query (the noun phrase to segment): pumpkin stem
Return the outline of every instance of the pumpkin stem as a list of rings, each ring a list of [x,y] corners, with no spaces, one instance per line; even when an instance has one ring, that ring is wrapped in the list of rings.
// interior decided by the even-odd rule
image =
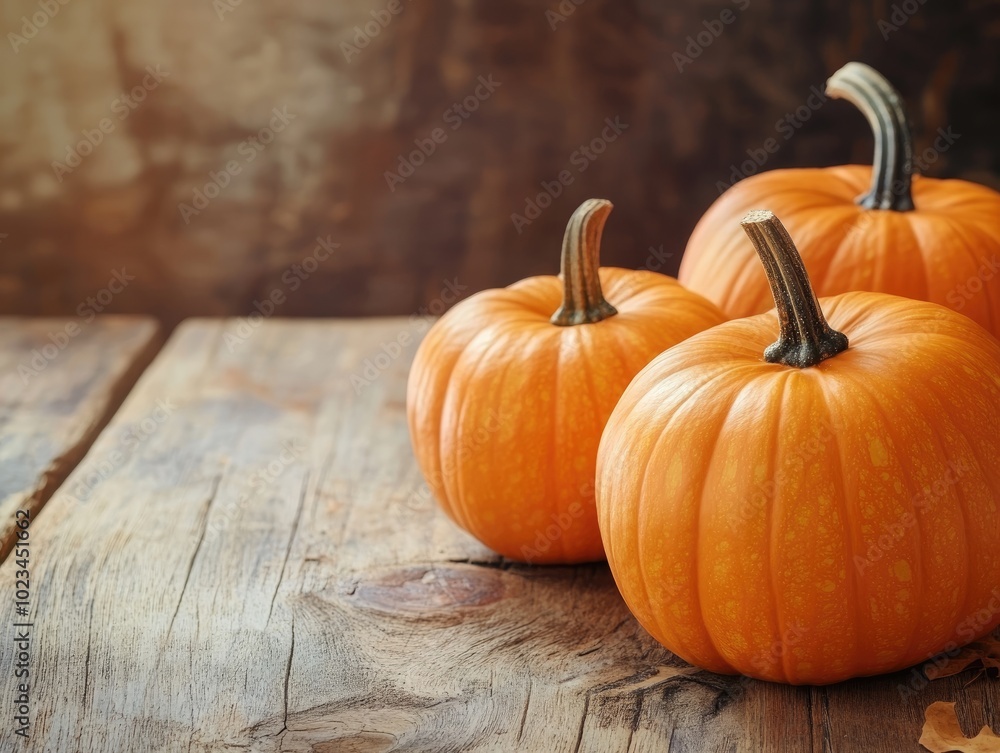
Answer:
[[[605,222],[613,206],[609,201],[601,199],[588,199],[575,211],[568,222],[563,241],[561,263],[561,275],[564,285],[563,303],[550,320],[554,325],[565,326],[598,322],[619,313],[604,297],[599,277],[599,260],[600,242]]]
[[[741,222],[763,264],[773,296],[780,324],[779,339],[765,350],[764,359],[770,363],[779,363],[799,368],[811,367],[846,350],[849,344],[847,336],[829,327],[814,293],[802,259],[786,229],[771,211],[751,211]]]
[[[842,98],[854,104],[866,117],[874,132],[875,142],[872,181],[869,191],[855,200],[863,208],[901,211],[914,210],[911,184],[913,168],[913,153],[909,123],[899,94],[885,78],[871,67],[857,62],[850,62],[833,74],[827,82],[826,93],[833,98]]]

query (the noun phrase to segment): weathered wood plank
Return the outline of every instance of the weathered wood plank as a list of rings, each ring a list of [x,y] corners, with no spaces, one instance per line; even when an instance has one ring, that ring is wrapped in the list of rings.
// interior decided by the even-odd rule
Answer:
[[[78,319],[0,318],[0,562],[8,555],[13,543],[15,510],[29,510],[34,517],[83,456],[150,360],[160,343],[159,325],[147,317],[102,317],[88,323]]]
[[[37,639],[32,657],[32,743],[15,741],[8,723],[0,731],[0,749],[43,751],[153,751],[330,753],[344,751],[757,751],[855,753],[918,751],[922,709],[934,699],[959,699],[970,731],[997,714],[998,684],[980,681],[963,690],[968,675],[939,681],[903,700],[897,691],[904,674],[821,689],[793,688],[694,671],[654,642],[628,614],[605,565],[541,569],[502,561],[450,524],[426,496],[411,454],[405,424],[405,381],[412,345],[357,394],[348,378],[414,322],[392,319],[357,322],[269,320],[242,338],[239,322],[191,321],[179,328],[81,464],[54,497],[32,539],[33,617]],[[10,564],[0,567],[0,599],[10,600],[14,576]],[[12,659],[0,656],[0,676],[10,676]],[[6,686],[0,704],[11,708]]]

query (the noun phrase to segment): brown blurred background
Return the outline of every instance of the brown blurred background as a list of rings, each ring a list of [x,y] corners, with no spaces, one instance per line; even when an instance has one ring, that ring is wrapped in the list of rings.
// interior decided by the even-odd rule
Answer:
[[[638,267],[661,245],[668,273],[676,270],[687,234],[737,166],[772,136],[782,145],[765,168],[871,161],[871,138],[864,118],[845,103],[805,104],[832,71],[853,58],[873,65],[895,83],[909,105],[918,151],[930,145],[940,127],[961,137],[925,169],[929,175],[962,177],[1000,188],[1000,3],[926,1],[610,0],[334,0],[4,0],[0,17],[0,270],[0,314],[86,314],[91,310],[153,313],[171,325],[190,315],[242,314],[277,289],[284,293],[278,315],[410,314],[450,296],[448,282],[467,293],[556,269],[564,223],[577,203],[593,195],[616,203],[605,236],[604,264]],[[535,221],[517,230],[510,217],[565,169],[574,180]],[[615,120],[628,126],[592,161],[579,150]],[[435,149],[407,178],[398,163],[415,149],[415,139]],[[712,41],[679,70],[674,53],[691,56],[688,38],[707,30]],[[776,123],[805,105],[798,129]],[[196,189],[214,197],[196,202]]]

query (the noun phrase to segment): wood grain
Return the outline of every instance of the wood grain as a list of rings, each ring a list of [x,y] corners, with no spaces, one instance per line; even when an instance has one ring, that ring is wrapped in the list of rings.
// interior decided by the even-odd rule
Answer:
[[[427,497],[412,457],[405,424],[405,381],[412,345],[393,359],[376,357],[403,330],[417,336],[421,322],[391,319],[357,322],[269,320],[248,331],[240,321],[191,321],[181,326],[32,530],[34,606],[32,742],[15,741],[7,723],[0,730],[0,749],[42,751],[147,751],[340,753],[344,751],[756,751],[854,753],[917,751],[923,710],[932,700],[958,700],[963,723],[970,730],[999,717],[998,684],[964,675],[942,680],[903,698],[906,673],[819,689],[786,687],[695,671],[654,642],[625,609],[604,564],[551,569],[512,564],[491,554],[452,525]],[[87,487],[87,478],[119,451],[121,459],[98,485]],[[9,564],[0,567],[0,599],[10,600],[14,579]],[[366,360],[383,371],[357,392],[350,375],[365,375]],[[0,676],[9,677],[11,657],[0,655]],[[126,454],[121,446],[138,431],[143,437]],[[6,682],[0,708],[10,708]]]
[[[14,516],[17,509],[27,509],[34,516],[78,463],[150,360],[161,342],[158,325],[146,317],[106,317],[87,322],[81,319],[42,319],[0,318],[0,562],[9,554],[15,533]]]

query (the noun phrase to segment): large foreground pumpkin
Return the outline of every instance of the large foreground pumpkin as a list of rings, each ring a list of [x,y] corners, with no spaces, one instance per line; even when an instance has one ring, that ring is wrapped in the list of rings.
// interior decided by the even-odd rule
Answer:
[[[512,559],[543,563],[591,561],[604,558],[594,505],[594,475],[598,442],[607,419],[628,382],[660,351],[724,320],[718,309],[671,278],[651,272],[597,267],[600,237],[611,203],[592,199],[581,206],[569,221],[563,245],[562,276],[531,277],[504,289],[486,290],[455,306],[436,323],[418,349],[408,382],[407,407],[413,448],[427,482],[450,517],[492,549]]]
[[[730,322],[695,336],[658,357],[629,386],[610,419],[600,446],[597,474],[597,509],[610,566],[627,604],[647,630],[684,660],[711,670],[791,683],[822,684],[901,669],[990,632],[1000,619],[1000,344],[977,324],[941,306],[877,293],[850,293],[817,302],[789,234],[769,212],[755,212],[744,220],[773,289],[777,311]]]
[[[913,175],[914,159],[909,127],[899,96],[882,76],[864,64],[850,63],[830,77],[826,93],[852,102],[867,116],[875,134],[875,168],[864,166],[772,170],[741,181],[725,192],[707,211],[689,239],[679,273],[680,282],[718,304],[731,319],[761,313],[772,307],[767,280],[739,227],[739,220],[756,206],[768,206],[784,223],[808,266],[816,294],[824,296],[859,290],[882,292],[935,302],[959,311],[1000,336],[1000,194],[986,187],[959,180],[939,180]],[[919,161],[929,165],[958,138],[944,128]]]

